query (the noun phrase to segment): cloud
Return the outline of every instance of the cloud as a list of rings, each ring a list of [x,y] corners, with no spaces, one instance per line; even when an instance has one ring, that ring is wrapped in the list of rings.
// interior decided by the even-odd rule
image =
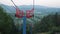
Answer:
[[[35,1],[35,5],[39,5],[52,7],[60,7],[60,0],[34,0]],[[20,5],[32,5],[33,4],[33,0],[17,0],[13,0],[15,4],[19,6]],[[14,4],[10,1],[12,0],[0,0],[0,4],[1,3],[12,6]]]
[[[60,5],[60,0],[35,0],[36,3],[34,4],[38,5],[49,6],[53,6],[51,7],[58,6],[56,7],[60,6],[59,3]]]
[[[13,6],[13,2],[12,4],[11,0],[0,0],[0,3],[3,4],[11,6]]]

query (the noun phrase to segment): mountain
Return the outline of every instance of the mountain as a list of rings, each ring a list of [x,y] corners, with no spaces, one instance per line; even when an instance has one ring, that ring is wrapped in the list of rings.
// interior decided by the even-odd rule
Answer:
[[[44,14],[42,13],[46,14],[45,13],[55,12],[59,12],[60,10],[60,8],[53,8],[44,6],[36,5],[34,6],[35,10],[35,13],[39,13]],[[15,10],[14,6],[10,6],[2,4],[0,5],[6,10],[7,10],[8,13],[15,13],[16,10]],[[31,5],[22,5],[17,7],[21,8],[20,9],[25,11],[28,10],[32,9],[34,7]]]
[[[60,13],[58,12],[60,12],[60,8],[55,8],[43,6],[37,5],[34,6],[35,9],[34,14],[34,18],[28,19],[27,18],[28,21],[26,22],[36,22],[40,21],[43,16],[53,13],[54,14],[56,12]],[[0,4],[7,12],[7,13],[13,17],[14,18],[15,18],[15,14],[16,10],[14,7],[15,6],[10,6],[2,4]],[[30,10],[34,7],[31,5],[22,5],[17,7],[19,7],[19,9],[24,10],[25,13],[27,11],[25,10]]]
[[[39,23],[43,17],[44,16],[48,15],[49,14],[55,14],[53,13],[58,12],[60,15],[60,8],[53,8],[44,6],[36,5],[34,7],[35,8],[34,15],[35,16],[31,18],[27,18],[26,22],[29,23],[34,23],[32,24],[37,23]],[[4,9],[4,11],[5,9],[9,16],[10,15],[14,20],[14,22],[16,26],[18,25],[20,26],[18,26],[20,30],[21,26],[21,25],[23,22],[22,18],[16,18],[15,16],[16,8],[15,10],[14,6],[10,6],[2,4],[0,4],[0,7],[1,5]],[[20,7],[18,8],[25,11],[28,10],[32,9],[33,7],[32,5],[22,5],[17,7]],[[33,24],[33,26],[34,26],[34,25]]]

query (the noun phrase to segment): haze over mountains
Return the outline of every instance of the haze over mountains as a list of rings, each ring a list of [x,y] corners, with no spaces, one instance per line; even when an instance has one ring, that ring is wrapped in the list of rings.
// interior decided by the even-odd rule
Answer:
[[[44,6],[36,5],[34,6],[35,10],[35,14],[37,12],[41,13],[52,12],[59,12],[60,10],[60,8],[55,8]],[[15,9],[14,6],[10,6],[1,4],[2,7],[6,10],[7,10],[8,13],[15,13]],[[22,5],[17,7],[20,8],[20,9],[25,11],[28,10],[32,9],[34,7],[31,5]]]
[[[35,22],[33,23],[40,21],[42,17],[49,14],[58,12],[59,13],[60,12],[60,8],[56,8],[44,6],[36,5],[34,6],[35,9],[34,14],[34,18],[30,19],[26,19],[29,21],[26,22],[30,23],[28,22]],[[14,18],[15,18],[14,15],[16,11],[14,7],[15,6],[10,6],[2,4],[1,5],[7,12],[9,14]],[[17,7],[21,10],[25,10],[23,11],[26,12],[26,10],[30,10],[34,7],[32,5],[22,5]],[[20,23],[20,20],[19,21]]]
[[[39,16],[40,15],[46,15],[52,13],[58,12],[59,13],[60,12],[60,8],[56,8],[44,6],[36,5],[34,7],[35,9],[34,14]],[[15,6],[10,6],[2,4],[1,5],[7,12],[8,13],[15,13],[16,11],[17,10],[13,7]],[[25,13],[26,11],[27,10],[31,10],[33,7],[33,5],[22,5],[17,7],[19,8],[19,9],[24,11]]]

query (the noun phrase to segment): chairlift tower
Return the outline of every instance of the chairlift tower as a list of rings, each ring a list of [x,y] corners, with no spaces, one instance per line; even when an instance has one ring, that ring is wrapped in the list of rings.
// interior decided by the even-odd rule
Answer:
[[[30,18],[34,16],[34,0],[33,1],[33,8],[30,10],[26,10],[26,14],[25,16],[23,10],[20,10],[15,4],[12,0],[11,0],[14,5],[16,10],[16,14],[14,15],[18,18],[22,18],[23,20],[23,34],[26,34],[26,18]],[[30,33],[32,34],[32,30],[31,28]],[[32,27],[33,26],[29,27],[32,28]],[[31,24],[32,24],[32,23],[31,22]]]

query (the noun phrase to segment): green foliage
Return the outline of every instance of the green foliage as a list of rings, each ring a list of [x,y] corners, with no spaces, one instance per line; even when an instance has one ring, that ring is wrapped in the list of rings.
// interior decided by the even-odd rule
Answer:
[[[60,32],[60,14],[56,13],[55,14],[51,14],[42,18],[40,22],[35,24],[35,31],[38,32],[52,32],[50,33],[56,32]]]
[[[8,15],[7,16],[7,12],[6,14],[5,11],[0,5],[0,32],[3,34],[11,34],[12,30],[15,30],[13,29],[14,27],[14,23],[12,18]]]
[[[60,27],[59,28],[60,24],[60,20],[59,22],[60,18],[60,14],[59,16],[58,13],[57,13],[53,15],[49,15],[45,17],[41,20],[40,26],[40,30],[43,32],[55,31],[60,31],[59,29]]]

